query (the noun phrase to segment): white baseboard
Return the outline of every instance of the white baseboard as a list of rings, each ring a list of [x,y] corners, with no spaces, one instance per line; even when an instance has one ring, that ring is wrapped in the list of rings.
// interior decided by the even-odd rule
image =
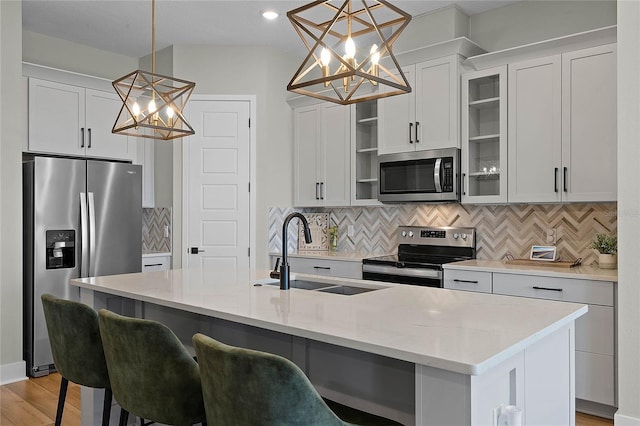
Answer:
[[[0,385],[3,385],[27,379],[26,374],[26,365],[25,361],[21,361],[15,363],[0,365]]]
[[[614,417],[614,424],[617,426],[640,426],[640,418],[631,417],[616,413]]]

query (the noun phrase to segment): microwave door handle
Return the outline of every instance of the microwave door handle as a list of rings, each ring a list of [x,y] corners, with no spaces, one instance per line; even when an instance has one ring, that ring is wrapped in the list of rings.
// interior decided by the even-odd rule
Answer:
[[[437,193],[441,193],[442,191],[441,178],[441,166],[442,160],[443,159],[439,158],[435,160],[434,174],[434,178],[435,188]]]

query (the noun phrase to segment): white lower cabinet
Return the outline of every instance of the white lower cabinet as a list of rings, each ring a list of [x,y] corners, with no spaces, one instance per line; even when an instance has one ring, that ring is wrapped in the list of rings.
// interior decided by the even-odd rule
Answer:
[[[142,256],[142,272],[162,271],[171,269],[171,255],[165,254],[148,254]]]
[[[558,278],[511,274],[493,273],[493,293],[588,304],[589,312],[576,320],[576,335],[575,339],[576,353],[576,398],[612,406],[616,406],[615,389],[615,331],[614,284],[610,282],[579,279]]]
[[[463,271],[459,270],[446,270],[444,276],[444,288],[456,290],[461,290],[488,293],[492,293],[492,272]]]
[[[289,257],[288,261],[291,273],[299,273],[356,279],[362,279],[362,262],[327,259],[320,259],[293,257]]]
[[[615,283],[611,282],[584,279],[562,278],[532,275],[453,269],[444,269],[444,288],[470,291],[589,304],[589,312],[578,319],[575,326],[576,368],[575,374],[576,398],[586,401],[615,407],[617,403],[615,390],[616,386],[615,365]]]

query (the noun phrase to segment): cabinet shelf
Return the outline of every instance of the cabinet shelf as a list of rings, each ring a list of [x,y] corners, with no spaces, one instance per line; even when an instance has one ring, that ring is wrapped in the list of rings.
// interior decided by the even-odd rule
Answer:
[[[357,120],[357,124],[367,124],[372,125],[377,123],[378,117],[367,117],[369,118],[365,118],[359,119]]]
[[[493,142],[499,140],[500,136],[499,134],[492,134],[488,135],[482,135],[468,138],[470,142]]]
[[[469,102],[469,107],[476,109],[480,109],[495,108],[499,106],[500,98],[498,97],[491,97],[493,98],[488,98]]]
[[[479,171],[481,172],[473,172],[469,173],[469,176],[474,178],[478,180],[496,180],[500,179],[500,172],[483,172]]]

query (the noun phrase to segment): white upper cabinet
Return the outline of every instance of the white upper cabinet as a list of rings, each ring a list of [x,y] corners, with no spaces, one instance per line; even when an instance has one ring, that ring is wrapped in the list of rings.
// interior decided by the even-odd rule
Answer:
[[[457,54],[401,67],[412,89],[412,93],[383,98],[378,101],[379,117],[379,153],[383,154],[421,150],[459,147],[459,86],[458,81],[461,58]],[[384,92],[386,87],[381,86],[380,90]]]
[[[462,91],[461,125],[462,131],[462,166],[463,180],[462,203],[507,203],[507,66],[500,67],[467,73],[462,75],[461,83]]]
[[[29,130],[28,145],[29,151],[67,155],[129,160],[135,159],[135,144],[126,136],[112,134],[111,130],[122,103],[116,94],[61,83],[29,78]]]
[[[550,56],[509,65],[508,80],[508,194],[508,202],[560,202],[562,193],[561,160],[562,123],[561,118],[561,55]]]
[[[617,121],[616,44],[611,44],[567,53],[562,56],[562,129],[563,189],[563,199],[570,202],[617,201]]]
[[[509,161],[508,202],[584,202],[616,200],[616,48],[614,43],[509,65],[509,106],[508,155]]]
[[[345,206],[350,204],[350,168],[351,164],[350,155],[351,146],[350,139],[350,107],[329,103],[323,103],[294,109],[294,206],[299,207],[328,206]]]

